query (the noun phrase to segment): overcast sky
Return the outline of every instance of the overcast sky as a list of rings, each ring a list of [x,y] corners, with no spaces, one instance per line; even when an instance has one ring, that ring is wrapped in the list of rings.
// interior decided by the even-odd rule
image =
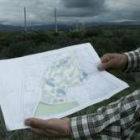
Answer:
[[[28,25],[32,25],[49,24],[54,23],[54,10],[55,6],[57,8],[58,20],[59,23],[74,23],[79,22],[83,23],[92,22],[109,22],[116,21],[114,22],[129,21],[140,21],[140,0],[0,0],[0,24],[9,25],[23,25],[24,18],[23,9],[25,6],[27,10],[27,23]]]

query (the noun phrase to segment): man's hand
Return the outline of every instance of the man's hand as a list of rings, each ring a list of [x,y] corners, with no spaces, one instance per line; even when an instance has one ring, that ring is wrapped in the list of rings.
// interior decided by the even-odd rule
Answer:
[[[33,118],[29,118],[31,119],[28,119],[25,121],[25,125],[32,127],[29,129],[34,133],[44,135],[51,137],[58,136],[70,136],[70,129],[69,118],[57,119],[44,120]]]
[[[101,62],[103,62],[99,65],[98,69],[99,67],[99,70],[110,70],[111,69],[112,70],[117,69],[118,70],[122,70],[126,67],[127,63],[128,59],[127,61],[127,56],[124,54],[117,54],[114,53],[110,54],[106,54],[101,58]]]

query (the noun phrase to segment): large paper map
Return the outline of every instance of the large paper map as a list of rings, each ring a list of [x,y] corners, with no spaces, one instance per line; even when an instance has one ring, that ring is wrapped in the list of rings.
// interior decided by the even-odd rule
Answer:
[[[8,130],[13,130],[27,128],[24,124],[25,119],[31,117],[35,117],[43,119],[58,118],[64,117],[71,114],[81,110],[89,106],[109,98],[118,92],[128,87],[126,83],[122,81],[105,71],[102,72],[98,70],[97,66],[99,65],[100,59],[95,51],[92,46],[88,43],[82,44],[68,47],[56,50],[23,57],[14,59],[4,60],[0,61],[0,94],[1,106],[4,117],[5,123]]]

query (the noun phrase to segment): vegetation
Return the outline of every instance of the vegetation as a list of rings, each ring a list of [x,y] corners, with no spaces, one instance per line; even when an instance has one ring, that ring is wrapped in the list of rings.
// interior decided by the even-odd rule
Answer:
[[[116,52],[120,53],[128,51],[133,50],[139,46],[140,46],[140,27],[138,26],[122,27],[111,27],[107,26],[109,27],[99,27],[87,29],[84,29],[80,31],[65,31],[57,33],[55,33],[51,31],[42,31],[26,33],[16,32],[4,32],[0,31],[0,59],[6,59],[24,56],[26,55],[33,54],[46,51],[60,48],[81,43],[83,43],[90,42],[98,53],[100,57],[101,56],[106,53],[112,52]],[[111,72],[128,83],[130,84],[131,88],[127,89],[123,92],[119,93],[110,99],[89,107],[79,112],[72,115],[72,116],[81,115],[89,113],[93,113],[95,111],[100,107],[108,104],[109,103],[129,94],[136,89],[140,84],[140,80],[139,82],[134,74],[127,74],[120,72]],[[1,112],[0,119],[0,139],[3,140],[47,140],[51,139],[52,140],[52,138],[48,138],[40,136],[35,135],[26,130],[17,131],[13,132],[7,132],[5,127],[3,118]],[[66,140],[69,138],[61,138],[60,139]]]

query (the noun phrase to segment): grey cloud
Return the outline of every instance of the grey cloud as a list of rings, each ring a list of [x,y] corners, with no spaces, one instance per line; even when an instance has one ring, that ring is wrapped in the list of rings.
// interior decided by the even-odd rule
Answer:
[[[99,13],[97,10],[96,12],[89,9],[83,9],[85,10],[77,9],[61,9],[63,10],[59,10],[58,13],[60,17],[68,17],[66,18],[73,17],[92,17],[99,14]]]
[[[91,17],[97,15],[98,15],[104,11],[106,10],[105,7],[104,2],[105,4],[105,0],[68,0],[70,1],[66,0],[61,0],[61,2],[63,5],[64,6],[62,10],[60,10],[60,16],[69,17],[84,17],[82,16],[86,17],[84,16]]]
[[[27,25],[38,24],[49,24],[53,22],[54,22],[54,18],[52,17],[53,9],[54,9],[53,5],[55,4],[55,0],[51,0],[51,3],[50,0],[30,0],[32,1],[26,0],[13,0],[11,4],[10,0],[0,0],[0,24],[6,24],[19,25],[23,25],[24,23],[24,22],[23,8],[26,7],[27,15]]]
[[[121,21],[126,20],[126,21],[129,20],[140,21],[140,7],[139,9],[140,5],[140,0],[132,0],[134,1],[128,0],[117,0],[119,1],[111,0],[106,0],[108,8],[110,12],[107,12],[103,14],[106,15],[106,19],[115,20],[113,21],[117,20],[120,21],[118,20],[123,20]]]
[[[140,9],[128,9],[130,8],[118,11],[114,11],[109,13],[104,13],[107,15],[105,16],[109,18],[108,19],[113,21],[114,19],[114,21],[117,20],[123,20],[121,21],[126,20],[126,21],[129,20],[140,22],[140,16],[139,12],[140,14]]]
[[[88,7],[89,9],[89,7],[96,8],[102,7],[104,4],[105,0],[68,0],[70,1],[66,0],[62,0],[62,4],[63,3],[65,7],[70,8],[84,8]]]
[[[75,22],[85,22],[83,23],[90,22],[108,22],[106,21],[117,19],[114,17],[118,17],[110,11],[106,5],[106,0],[68,0],[61,0],[62,5],[63,3],[63,8],[60,10],[58,12],[59,17],[63,20],[64,19],[70,22],[72,21]]]
[[[88,21],[85,22],[91,21],[96,22],[104,22],[120,20],[135,20],[139,21],[140,19],[140,10],[139,8],[140,4],[140,0],[134,0],[133,2],[130,0],[117,0],[119,1],[113,0],[68,0],[61,0],[61,1],[63,4],[64,8],[61,10],[59,12],[60,17],[67,17],[71,19],[75,17],[77,17],[79,21],[83,21],[83,17],[84,18]],[[109,7],[107,6],[111,3],[112,3],[111,7]]]
[[[86,23],[87,22],[100,22],[126,20],[135,20],[139,21],[140,19],[140,4],[140,0],[134,0],[132,3],[131,0],[78,0],[27,0],[13,0],[11,3],[11,0],[0,0],[0,24],[24,25],[23,12],[23,7],[25,6],[27,10],[27,23],[28,25],[37,24],[49,24],[54,23],[54,10],[55,6],[57,8],[58,20],[59,23],[73,23],[77,21]]]

